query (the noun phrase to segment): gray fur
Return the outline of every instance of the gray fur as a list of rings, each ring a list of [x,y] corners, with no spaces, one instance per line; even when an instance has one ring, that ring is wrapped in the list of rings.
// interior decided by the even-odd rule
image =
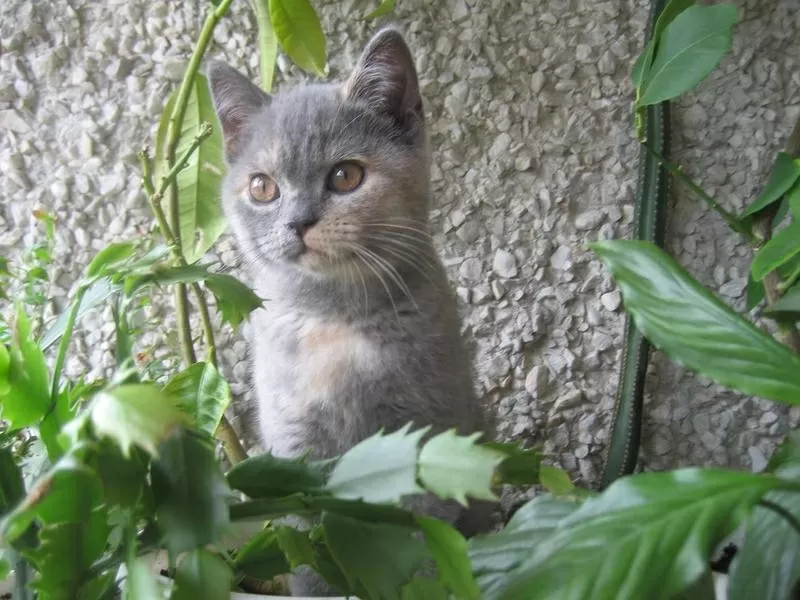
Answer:
[[[457,305],[430,237],[428,220],[430,159],[416,72],[409,50],[399,33],[390,29],[379,32],[369,43],[347,83],[303,85],[270,98],[228,66],[213,62],[206,71],[225,136],[230,169],[223,185],[223,205],[258,291],[268,302],[253,317],[252,365],[264,446],[276,455],[290,457],[309,451],[320,459],[338,455],[382,428],[391,432],[410,421],[438,432],[455,427],[461,432],[484,431],[491,437],[491,427],[473,391],[470,361],[461,339]],[[366,165],[363,185],[347,195],[326,190],[326,175],[335,164],[353,158]],[[248,179],[255,173],[269,174],[280,186],[281,197],[268,205],[256,205],[248,198]],[[458,523],[467,534],[485,528],[485,522],[467,524],[455,506],[426,500],[416,506]],[[314,223],[303,240],[289,223]],[[293,593],[298,594],[317,585],[295,579]]]

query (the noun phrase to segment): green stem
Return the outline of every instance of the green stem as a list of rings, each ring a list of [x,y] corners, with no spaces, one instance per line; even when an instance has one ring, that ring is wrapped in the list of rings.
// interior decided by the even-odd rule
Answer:
[[[643,143],[646,149],[656,157],[664,168],[686,185],[709,206],[722,216],[730,228],[747,238],[748,242],[753,243],[757,241],[753,233],[738,220],[736,216],[731,213],[724,208],[689,176],[685,172],[681,167],[670,162],[663,157],[654,149],[650,147],[647,143]]]
[[[84,297],[88,289],[88,285],[84,284],[78,288],[73,305],[69,313],[65,328],[60,341],[54,366],[51,391],[51,405],[55,405],[60,388],[60,377],[72,336],[78,313]]]

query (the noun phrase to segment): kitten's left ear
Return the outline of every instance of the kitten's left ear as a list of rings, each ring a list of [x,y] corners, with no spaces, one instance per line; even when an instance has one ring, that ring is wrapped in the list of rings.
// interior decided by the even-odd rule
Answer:
[[[257,87],[238,71],[225,63],[217,60],[209,60],[205,69],[208,82],[216,111],[222,127],[226,150],[228,158],[233,158],[237,155],[245,141],[246,127],[247,122],[265,106],[271,101],[270,96]]]
[[[345,96],[351,100],[368,104],[375,110],[387,114],[405,127],[423,121],[423,110],[417,74],[411,53],[400,32],[392,28],[386,28],[377,33],[367,45],[345,86]]]

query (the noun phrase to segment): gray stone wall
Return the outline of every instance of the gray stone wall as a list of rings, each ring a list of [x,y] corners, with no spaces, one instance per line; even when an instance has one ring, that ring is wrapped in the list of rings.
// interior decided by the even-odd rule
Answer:
[[[622,324],[619,292],[585,242],[631,234],[638,147],[632,136],[630,68],[641,46],[650,3],[636,0],[399,0],[395,19],[407,32],[418,61],[434,150],[435,237],[463,303],[466,335],[474,345],[478,384],[501,418],[501,434],[543,446],[555,460],[590,484],[598,477],[617,380]],[[152,138],[164,99],[179,80],[208,4],[204,2],[153,3],[136,0],[34,2],[11,0],[0,12],[0,254],[18,255],[35,237],[30,211],[42,206],[59,216],[53,311],[61,309],[69,288],[94,251],[149,224],[151,218],[139,186],[136,153]],[[737,0],[741,21],[735,32],[733,51],[709,80],[674,106],[674,147],[678,161],[726,206],[740,210],[765,182],[770,163],[800,112],[800,12],[794,0]],[[788,415],[766,402],[728,392],[654,354],[649,382],[641,464],[653,470],[694,463],[759,468],[787,427]],[[668,247],[693,274],[737,308],[742,308],[750,252],[719,218],[679,186],[673,191]],[[343,74],[375,27],[358,19],[372,4],[364,0],[317,2],[328,36],[332,75]],[[255,23],[248,2],[237,1],[216,33],[213,53],[256,75]],[[107,311],[88,318],[68,371],[100,374],[112,364],[109,340],[112,333]],[[245,343],[229,336],[222,339],[222,355],[237,392],[246,392]],[[283,60],[277,83],[282,87],[303,77]],[[228,238],[216,250],[224,264],[237,262]],[[141,347],[161,341],[152,335]]]

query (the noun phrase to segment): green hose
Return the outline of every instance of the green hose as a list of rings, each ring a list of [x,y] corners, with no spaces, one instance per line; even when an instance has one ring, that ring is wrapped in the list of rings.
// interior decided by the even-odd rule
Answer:
[[[649,356],[650,345],[633,323],[630,317],[626,314],[623,352],[617,393],[612,419],[612,427],[607,449],[602,487],[606,487],[619,477],[632,473],[636,466],[640,444],[643,413],[644,388]],[[637,184],[634,239],[650,241],[663,248],[665,236],[669,178],[668,174],[654,154],[641,145],[639,156],[639,172]],[[642,115],[647,144],[665,159],[669,159],[669,112],[668,101],[645,108]],[[668,0],[653,0],[648,27],[648,39],[652,36],[657,20]]]

